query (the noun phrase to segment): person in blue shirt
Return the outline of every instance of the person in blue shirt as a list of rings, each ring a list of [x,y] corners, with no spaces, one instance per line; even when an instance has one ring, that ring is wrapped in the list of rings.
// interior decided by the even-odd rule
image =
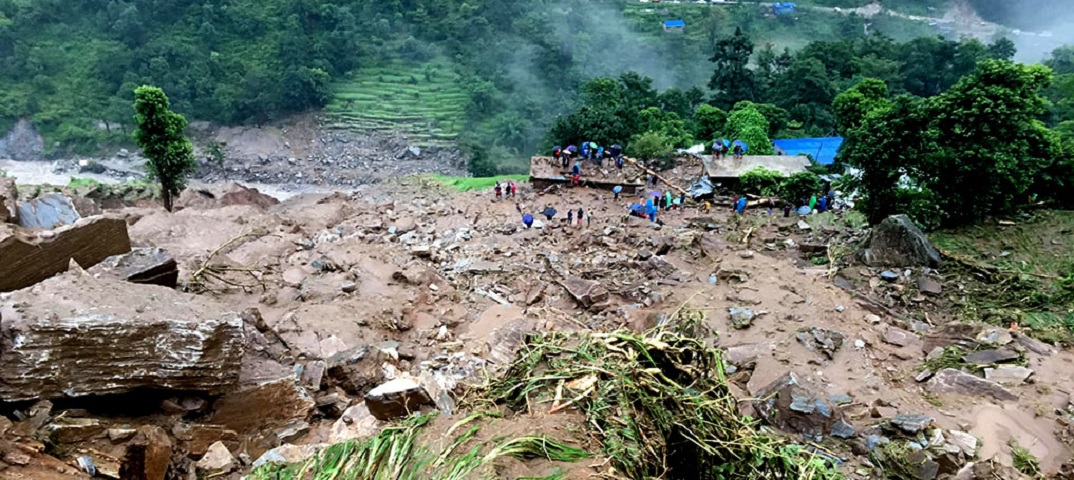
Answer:
[[[522,220],[527,229],[532,227],[534,220],[533,216],[532,215],[527,213],[522,216]]]
[[[582,143],[581,150],[581,156],[584,158],[588,159],[590,155],[590,142],[586,141]]]
[[[819,200],[818,211],[819,213],[823,213],[827,210],[828,204],[828,197],[826,196],[822,196]]]
[[[738,202],[736,206],[736,213],[738,214],[742,214],[747,205],[747,200],[745,196],[743,196],[738,199]]]
[[[572,175],[580,175],[580,162],[576,162],[573,166],[571,171]]]

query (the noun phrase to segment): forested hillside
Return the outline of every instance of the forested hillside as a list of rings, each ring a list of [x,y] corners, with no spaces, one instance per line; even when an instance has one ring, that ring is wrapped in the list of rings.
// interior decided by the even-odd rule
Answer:
[[[756,6],[724,7],[690,4],[644,4],[622,0],[599,3],[579,0],[543,0],[528,2],[493,0],[324,1],[320,0],[89,0],[69,3],[56,0],[0,0],[0,131],[19,118],[29,118],[44,133],[52,156],[68,152],[93,153],[103,142],[128,140],[133,88],[144,83],[162,87],[173,100],[175,109],[192,119],[234,124],[255,124],[329,104],[339,126],[363,128],[388,120],[413,119],[413,131],[431,130],[430,136],[489,146],[500,155],[527,154],[539,146],[554,115],[570,111],[581,84],[591,77],[635,71],[655,79],[657,88],[704,86],[712,72],[711,57],[718,39],[740,27],[760,46],[801,47],[811,41],[865,34],[864,19],[802,9],[793,19],[767,16]],[[885,16],[871,21],[873,31],[904,39],[930,32],[923,24]],[[686,34],[664,33],[662,19],[686,19]],[[404,87],[384,71],[407,71]]]

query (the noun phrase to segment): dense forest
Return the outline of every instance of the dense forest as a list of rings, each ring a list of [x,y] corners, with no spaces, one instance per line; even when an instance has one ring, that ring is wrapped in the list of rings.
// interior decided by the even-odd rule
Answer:
[[[781,69],[783,47],[801,48],[811,40],[828,40],[865,35],[865,19],[803,10],[793,18],[767,15],[756,6],[718,7],[690,4],[655,7],[628,1],[539,0],[526,3],[497,0],[410,0],[382,1],[354,0],[88,0],[76,3],[56,0],[0,0],[0,131],[19,118],[29,118],[46,135],[50,154],[91,153],[112,141],[129,141],[133,89],[142,83],[161,86],[173,100],[175,109],[191,119],[233,124],[256,124],[328,105],[342,82],[385,65],[446,65],[452,82],[463,94],[459,142],[487,146],[495,156],[526,155],[541,146],[553,118],[576,107],[583,83],[591,78],[634,71],[653,79],[657,88],[705,86],[713,70],[707,59],[716,52],[718,39],[740,28],[756,45],[759,63]],[[886,16],[870,20],[870,31],[903,40],[931,32],[926,25]],[[684,34],[665,34],[660,21],[671,18],[684,18],[688,26]],[[832,120],[819,118],[803,127],[830,128]],[[787,65],[800,73],[816,64]],[[428,80],[418,73],[407,81],[419,84]],[[421,98],[419,103],[436,108],[436,99]],[[758,101],[770,93],[758,91]]]

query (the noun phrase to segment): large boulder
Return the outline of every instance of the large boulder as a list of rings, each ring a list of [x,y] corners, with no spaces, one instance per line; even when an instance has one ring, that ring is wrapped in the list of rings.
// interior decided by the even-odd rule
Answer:
[[[765,421],[779,429],[800,434],[813,441],[818,441],[830,434],[845,438],[855,435],[853,429],[845,419],[845,415],[838,406],[833,405],[828,401],[813,393],[809,387],[801,382],[795,373],[788,372],[751,395],[758,400],[752,402],[754,408]]]
[[[894,267],[938,267],[941,262],[940,254],[931,244],[925,234],[905,215],[897,215],[888,217],[873,229],[868,246],[864,252],[864,259],[867,264],[875,266]]]
[[[215,404],[211,418],[212,422],[240,432],[255,429],[280,429],[295,423],[305,421],[312,412],[316,404],[310,395],[291,377],[285,377],[237,390],[221,397]]]
[[[962,371],[948,368],[940,371],[926,384],[926,390],[932,393],[943,394],[971,395],[979,397],[991,397],[999,401],[1013,401],[1018,399],[1017,395],[995,382],[984,379]]]
[[[568,292],[578,303],[587,308],[607,300],[609,296],[609,292],[597,281],[583,279],[579,277],[570,277],[563,283]]]
[[[220,393],[231,388],[238,381],[243,350],[242,322],[237,314],[225,313],[220,306],[209,300],[158,287],[132,284],[107,279],[97,280],[84,273],[69,273],[49,280],[31,288],[14,292],[0,308],[0,401],[24,401],[42,398],[74,397],[124,393],[146,389],[166,389]]]
[[[385,383],[373,389],[365,395],[365,404],[370,414],[378,420],[390,420],[406,416],[422,407],[434,405],[426,390],[415,380],[408,378],[399,378]]]
[[[19,206],[18,223],[21,227],[28,228],[52,229],[65,225],[71,225],[77,222],[81,217],[70,197],[59,193],[50,193],[34,199]]]
[[[90,268],[111,256],[123,254],[132,251],[126,221],[117,217],[98,216],[80,220],[73,225],[65,226],[52,231],[33,233],[17,230],[8,225],[0,224],[0,292],[10,291],[28,287],[67,270],[72,259],[83,268]]]

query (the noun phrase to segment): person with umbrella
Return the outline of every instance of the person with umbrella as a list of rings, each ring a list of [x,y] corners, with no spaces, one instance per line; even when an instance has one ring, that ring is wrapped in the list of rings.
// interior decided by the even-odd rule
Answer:
[[[522,215],[522,220],[526,228],[528,229],[532,227],[534,220],[533,216],[531,214],[527,213]]]
[[[733,143],[733,154],[734,158],[739,159],[748,151],[748,145],[744,142],[740,140],[735,140]]]
[[[543,210],[543,215],[545,215],[548,221],[551,221],[556,214],[558,212],[550,205]]]
[[[612,188],[612,190],[614,195],[614,200],[617,201],[619,200],[619,194],[623,191],[623,187],[619,185],[618,185]]]

